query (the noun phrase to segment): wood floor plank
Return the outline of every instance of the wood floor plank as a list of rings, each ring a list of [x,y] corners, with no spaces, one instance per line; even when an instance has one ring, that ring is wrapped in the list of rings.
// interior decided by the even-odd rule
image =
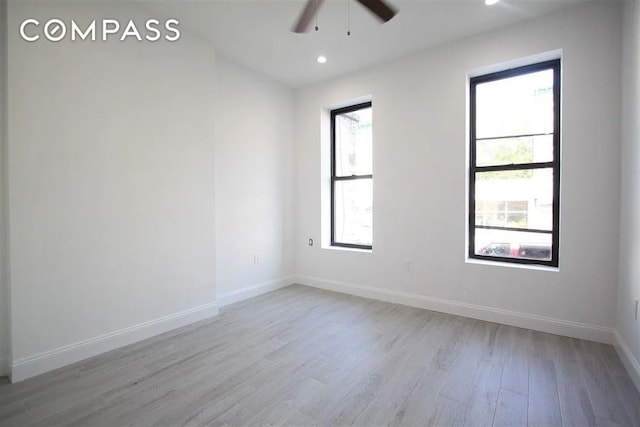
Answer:
[[[249,422],[250,425],[281,425],[286,422],[290,417],[292,411],[298,412],[298,409],[311,400],[326,387],[326,385],[312,378],[306,378],[296,386],[292,388],[277,399],[275,404],[269,406],[261,409],[253,416]]]
[[[528,418],[528,426],[534,426],[549,427],[562,425],[562,421],[558,393],[555,369],[552,361],[535,357],[530,360],[529,375]]]
[[[576,385],[572,382],[564,380],[558,380],[558,388],[563,425],[566,426],[584,427],[597,425],[596,419],[586,387],[580,385]]]
[[[440,396],[429,406],[429,410],[425,420],[426,420],[425,425],[435,427],[450,426],[454,427],[459,426],[464,426],[467,420],[466,415],[466,406],[444,397]]]
[[[9,404],[0,407],[0,422],[23,414],[27,411],[25,405],[22,401],[16,401]]]
[[[504,362],[503,376],[501,382],[501,388],[513,391],[524,395],[528,395],[529,385],[529,368],[530,354],[527,350],[527,331],[519,328],[509,328],[508,350]]]
[[[286,419],[281,423],[275,425],[288,426],[299,426],[312,427],[324,425],[322,424],[308,415],[298,410],[288,413]]]
[[[482,340],[483,330],[487,327],[488,323],[476,321],[470,322],[469,334],[461,345],[459,361],[451,367],[451,373],[443,385],[439,395],[447,398],[455,400],[464,405],[468,403],[471,397],[473,384],[480,361],[482,352],[480,343]]]
[[[501,364],[493,364],[487,361],[480,362],[475,376],[470,401],[467,406],[465,426],[492,426],[494,419],[498,398],[503,367]]]
[[[523,426],[527,424],[527,396],[504,388],[500,390],[494,418],[493,425],[495,427],[502,427]]]
[[[452,322],[441,316],[433,316],[414,336],[414,345],[402,352],[407,357],[397,360],[397,365],[393,366],[393,376],[385,386],[379,389],[371,402],[355,421],[355,425],[366,425],[389,424],[395,417],[401,406],[418,383],[421,373],[428,365],[429,361],[433,359],[435,353],[453,326]],[[402,369],[396,367],[401,365]]]
[[[450,331],[441,343],[424,369],[420,371],[418,381],[405,400],[396,411],[393,419],[389,424],[398,425],[415,425],[422,424],[424,420],[434,416],[433,411],[437,409],[432,402],[439,401],[441,405],[455,401],[439,395],[442,387],[451,374],[452,369],[456,367],[462,353],[458,350],[462,347],[464,338],[470,333],[461,326],[470,324],[467,319],[459,319],[451,316],[446,323]]]
[[[599,418],[597,417],[596,419],[598,427],[619,427],[623,426],[623,425],[608,419]]]
[[[462,353],[468,356],[462,358],[463,360],[458,364],[456,368],[447,378],[439,394],[444,397],[454,400],[464,405],[468,403],[473,392],[472,386],[478,369],[480,364],[477,354],[469,353]]]
[[[217,318],[196,323],[13,385],[0,380],[0,427],[49,426],[170,426],[285,425],[307,426],[344,425],[437,425],[528,425],[640,426],[640,396],[612,347],[604,345],[295,285],[224,307]]]
[[[421,375],[419,382],[395,413],[393,420],[388,424],[406,426],[423,425],[425,420],[431,416],[434,409],[434,402],[438,399],[444,399],[457,405],[464,406],[454,401],[439,396],[439,390],[449,374],[448,372],[438,367],[437,364],[429,364]]]
[[[635,387],[630,377],[621,372],[620,374],[614,377],[613,380],[625,407],[630,424],[635,427],[640,427],[640,392]]]
[[[638,403],[640,400],[640,393],[635,387],[631,379],[627,373],[622,362],[613,347],[601,344],[594,343],[590,343],[591,347],[595,353],[599,355],[605,364],[606,368],[618,394],[626,411],[627,418],[632,426],[636,427],[640,427],[640,406]]]
[[[582,376],[588,391],[594,412],[597,418],[624,425],[632,425],[628,417],[621,399],[606,366],[605,362],[598,353],[594,352],[595,348],[589,343],[582,344],[586,350],[582,352],[578,355],[581,366]]]
[[[529,338],[529,350],[532,357],[542,359],[550,359],[549,349],[550,339],[551,335],[542,332],[536,331],[526,331]]]

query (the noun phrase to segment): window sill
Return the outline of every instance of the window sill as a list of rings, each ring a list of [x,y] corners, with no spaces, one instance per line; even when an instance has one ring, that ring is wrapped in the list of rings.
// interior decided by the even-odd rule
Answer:
[[[465,261],[468,264],[483,265],[487,266],[512,268],[551,272],[560,272],[559,267],[555,267],[539,265],[531,264],[523,264],[507,262],[492,261],[488,261],[467,257]]]
[[[331,250],[349,252],[355,252],[359,253],[372,254],[374,250],[370,249],[355,248],[339,246],[333,246],[329,245],[327,246],[323,246],[322,249],[326,249]]]

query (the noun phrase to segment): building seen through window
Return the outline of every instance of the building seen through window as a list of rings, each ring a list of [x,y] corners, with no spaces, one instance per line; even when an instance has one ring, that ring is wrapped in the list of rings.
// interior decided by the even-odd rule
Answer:
[[[373,241],[373,172],[372,149],[372,108],[371,103],[365,103],[331,111],[332,159],[331,198],[331,245],[359,248],[371,249]]]
[[[471,119],[470,216],[469,221],[470,257],[558,266],[559,190],[560,95],[559,80],[560,61],[556,60],[478,77],[471,79]]]

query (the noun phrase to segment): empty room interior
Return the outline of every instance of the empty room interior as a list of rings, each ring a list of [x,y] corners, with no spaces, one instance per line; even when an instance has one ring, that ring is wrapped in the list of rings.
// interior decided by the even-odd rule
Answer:
[[[640,426],[640,0],[163,0],[143,1],[0,0],[0,426],[284,425]]]

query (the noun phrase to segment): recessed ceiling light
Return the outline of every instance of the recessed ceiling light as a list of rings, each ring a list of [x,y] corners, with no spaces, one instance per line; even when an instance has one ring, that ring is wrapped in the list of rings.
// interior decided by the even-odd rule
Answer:
[[[317,61],[318,63],[323,64],[327,62],[327,58],[325,56],[321,55],[319,57],[318,55]]]
[[[485,0],[485,4],[489,6],[493,5],[499,2],[499,0]]]

